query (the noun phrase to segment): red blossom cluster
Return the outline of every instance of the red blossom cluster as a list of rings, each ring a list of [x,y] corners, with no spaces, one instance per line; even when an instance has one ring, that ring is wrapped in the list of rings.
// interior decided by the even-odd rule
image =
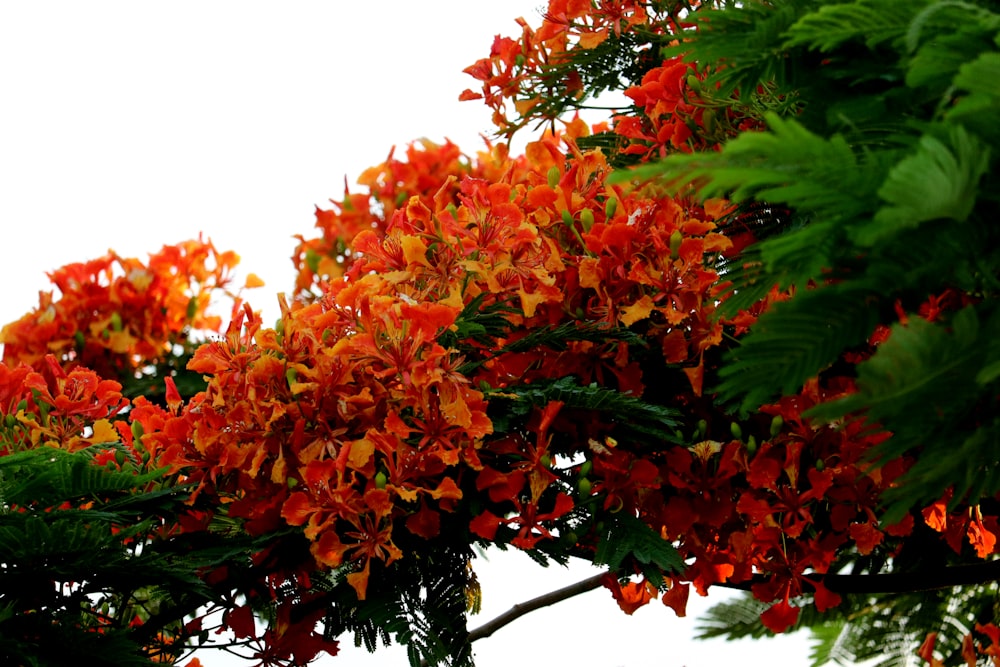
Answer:
[[[103,378],[91,370],[79,368],[66,372],[50,354],[42,362],[44,374],[24,364],[14,367],[0,361],[0,414],[5,422],[1,425],[3,436],[0,440],[0,456],[29,448],[47,446],[73,451],[94,445],[117,443],[128,428],[126,423],[116,419],[129,405],[121,393],[122,386],[114,380]]]
[[[519,39],[496,36],[489,55],[466,68],[465,72],[483,83],[479,92],[468,89],[461,94],[460,100],[482,100],[494,111],[493,122],[501,132],[509,133],[524,125],[526,120],[537,117],[544,100],[555,90],[572,96],[583,94],[583,83],[578,73],[569,68],[565,71],[559,70],[558,81],[552,81],[551,74],[554,67],[570,61],[574,51],[595,49],[611,36],[621,37],[623,32],[642,30],[651,35],[670,34],[670,27],[678,24],[681,5],[654,10],[645,2],[634,0],[602,0],[595,3],[588,0],[555,0],[549,2],[540,27],[534,30],[523,18],[516,21],[523,31]],[[508,100],[513,103],[513,114],[507,107]]]
[[[492,182],[500,180],[510,168],[523,169],[523,161],[511,160],[505,144],[488,145],[474,160],[463,154],[457,146],[449,141],[439,145],[425,139],[406,147],[404,159],[396,157],[394,148],[384,163],[366,169],[357,180],[365,191],[353,193],[346,187],[341,201],[331,201],[333,209],[316,209],[316,227],[322,232],[319,237],[307,239],[301,235],[295,235],[299,242],[292,256],[297,272],[295,294],[300,301],[314,298],[324,290],[323,284],[335,280],[341,280],[354,259],[350,245],[355,236],[368,229],[382,234],[398,208],[408,205],[411,197],[417,196],[426,207],[434,207],[434,198],[453,198],[457,192],[459,182],[466,177],[480,178]]]
[[[705,72],[699,73],[694,63],[685,63],[681,57],[674,57],[647,71],[639,85],[627,89],[623,92],[641,109],[641,113],[620,115],[615,118],[614,133],[629,141],[621,152],[626,155],[638,156],[643,160],[665,156],[673,152],[692,152],[719,149],[724,141],[742,132],[761,129],[762,125],[759,120],[738,110],[736,99],[718,99],[704,89]]]
[[[61,365],[90,367],[104,377],[117,379],[145,365],[157,362],[170,353],[174,345],[184,343],[191,331],[218,331],[222,322],[220,317],[207,314],[212,297],[230,286],[238,257],[233,251],[219,252],[211,243],[198,239],[164,247],[145,263],[110,252],[99,259],[66,265],[48,275],[58,292],[41,292],[38,307],[20,319],[4,326],[0,334],[4,361],[12,366],[22,362],[43,369],[46,355],[54,355]],[[247,286],[263,284],[251,275]]]
[[[271,330],[249,306],[238,310],[223,336],[198,348],[187,367],[207,379],[206,391],[183,398],[169,380],[165,407],[139,397],[130,405],[128,429],[116,417],[127,405],[112,377],[161,356],[189,330],[220,327],[205,311],[211,290],[226,288],[236,257],[199,241],[166,248],[145,264],[113,255],[50,274],[62,297],[43,294],[39,308],[2,331],[6,359],[36,366],[0,367],[0,404],[9,443],[73,448],[116,441],[141,449],[225,516],[252,534],[304,537],[308,549],[289,560],[280,537],[252,559],[270,574],[258,596],[274,604],[275,619],[263,634],[261,660],[309,660],[327,645],[315,631],[319,612],[292,621],[292,599],[277,595],[283,585],[306,589],[316,571],[339,570],[362,602],[375,575],[391,576],[393,564],[446,544],[500,543],[554,555],[596,558],[605,522],[627,515],[677,551],[685,567],[652,575],[635,556],[607,578],[605,583],[628,614],[657,596],[683,616],[690,584],[702,595],[713,585],[741,585],[770,606],[761,619],[777,633],[795,624],[803,596],[825,611],[841,599],[822,582],[843,553],[896,555],[920,519],[955,550],[986,558],[996,552],[997,518],[946,498],[889,526],[882,521],[882,498],[912,463],[902,458],[871,464],[872,449],[890,435],[855,421],[819,425],[803,416],[810,408],[853,392],[852,369],[889,335],[886,329],[797,392],[739,421],[712,400],[711,387],[723,353],[784,293],[777,291],[728,320],[717,313],[726,294],[719,266],[736,260],[753,235],[737,225],[741,212],[724,200],[696,202],[648,187],[610,184],[608,155],[582,146],[593,130],[576,118],[528,145],[524,156],[512,157],[501,143],[469,159],[454,144],[422,142],[362,174],[360,191],[317,213],[318,238],[297,237],[295,299],[281,299],[281,318]],[[513,99],[518,118],[528,118],[544,92],[531,88],[538,72],[575,49],[591,49],[636,27],[667,32],[672,24],[640,2],[553,0],[538,31],[521,21],[521,38],[495,40],[491,54],[467,70],[484,85],[481,93],[501,129],[510,128],[505,103]],[[617,118],[614,131],[627,142],[622,152],[645,160],[671,151],[711,149],[729,133],[753,129],[755,121],[726,108],[716,111],[694,68],[675,59],[649,68],[640,84],[626,91],[637,112]],[[648,439],[614,413],[575,405],[566,395],[532,403],[526,390],[550,388],[569,377],[574,389],[604,391],[672,411],[671,434]],[[257,635],[250,604],[233,602],[224,619],[240,638]],[[927,300],[919,315],[932,319],[962,300],[949,292]],[[178,530],[199,530],[210,517],[193,518]],[[997,629],[983,625],[984,632],[996,649]]]
[[[849,378],[835,376],[809,382],[802,392],[764,409],[738,429],[701,394],[728,325],[735,334],[751,326],[761,307],[724,322],[712,315],[720,298],[714,260],[731,249],[718,223],[732,211],[723,201],[704,205],[606,184],[607,165],[600,151],[579,151],[574,142],[588,130],[577,120],[562,138],[550,134],[509,165],[499,182],[442,172],[440,182],[427,180],[383,227],[352,227],[353,210],[338,228],[335,213],[322,221],[320,245],[339,238],[352,257],[341,279],[323,284],[323,297],[285,307],[278,330],[265,330],[249,311],[245,328],[238,319],[224,340],[202,347],[190,367],[209,376],[209,390],[178,415],[189,435],[164,441],[165,460],[185,470],[203,491],[239,497],[229,510],[262,531],[284,523],[305,527],[317,566],[353,566],[349,580],[363,599],[373,562],[385,567],[408,555],[396,542],[442,539],[441,525],[467,526],[466,540],[503,541],[525,549],[593,550],[597,539],[585,523],[571,545],[556,530],[572,512],[631,513],[676,546],[689,567],[671,576],[663,601],[682,612],[688,581],[701,593],[716,583],[751,585],[758,598],[777,603],[763,616],[768,628],[786,630],[798,617],[793,600],[807,594],[823,609],[840,601],[815,575],[826,573],[842,550],[893,552],[913,527],[913,516],[888,528],[879,524],[880,497],[907,468],[901,459],[871,470],[865,458],[885,436],[856,423],[816,426],[801,416],[809,407],[853,391]],[[682,409],[684,423],[706,422],[692,437],[653,449],[615,438],[615,419],[549,401],[516,431],[494,429],[488,409],[507,389],[569,376]],[[639,351],[620,341],[573,341],[558,351],[541,345],[502,351],[534,330],[565,325],[623,327],[642,334],[650,349]],[[460,334],[470,310],[503,312],[508,333],[487,341]],[[659,593],[647,582],[620,584],[608,582],[626,611]],[[424,163],[448,164],[425,152],[454,150],[425,144],[417,154]],[[580,457],[589,461],[585,487],[573,482],[581,474]]]
[[[236,497],[228,512],[247,519],[251,530],[270,530],[280,521],[305,528],[317,566],[357,565],[349,580],[363,599],[372,560],[388,565],[405,555],[393,540],[400,530],[428,539],[438,537],[444,514],[462,513],[471,539],[494,539],[501,524],[512,528],[511,543],[527,549],[552,536],[547,525],[570,512],[575,503],[551,463],[551,454],[574,455],[568,448],[548,451],[558,404],[549,405],[520,433],[494,433],[483,390],[573,375],[641,396],[644,386],[642,369],[622,343],[574,342],[559,353],[545,347],[502,354],[494,352],[533,330],[567,323],[645,327],[659,358],[684,369],[692,391],[700,391],[703,353],[721,340],[721,325],[710,320],[716,275],[704,259],[728,247],[725,237],[715,232],[714,219],[727,212],[722,202],[705,208],[648,193],[626,192],[604,183],[609,169],[601,153],[576,151],[571,138],[588,132],[580,122],[571,124],[565,145],[553,134],[529,146],[526,158],[508,161],[497,182],[470,175],[459,181],[449,168],[440,171],[441,181],[423,180],[383,228],[354,224],[358,211],[340,210],[343,227],[331,227],[335,214],[321,219],[322,246],[355,234],[346,245],[351,258],[343,279],[323,284],[327,292],[315,301],[285,306],[278,330],[266,330],[252,312],[234,322],[224,339],[201,347],[189,367],[209,377],[209,389],[186,406],[175,427],[144,422],[147,438],[202,491]],[[622,458],[593,489],[634,509],[636,488],[627,474],[635,457],[622,449]],[[506,332],[491,342],[457,337],[469,308],[505,313]],[[421,163],[452,165],[453,147],[424,144]],[[611,425],[596,422],[587,429],[602,440]],[[481,509],[472,511],[468,493],[480,494]],[[381,172],[405,171],[390,163]],[[375,178],[368,188],[385,187]]]

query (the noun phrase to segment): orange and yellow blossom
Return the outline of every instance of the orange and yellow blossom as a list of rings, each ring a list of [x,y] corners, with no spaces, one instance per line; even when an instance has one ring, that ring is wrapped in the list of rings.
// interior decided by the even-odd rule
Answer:
[[[3,359],[9,364],[24,363],[41,368],[46,355],[52,354],[62,365],[86,367],[109,379],[120,379],[145,365],[155,363],[171,353],[173,345],[185,343],[192,331],[217,331],[222,319],[206,312],[217,290],[227,292],[238,257],[234,252],[219,252],[211,243],[198,239],[164,247],[145,263],[110,252],[99,259],[63,266],[48,275],[58,292],[40,292],[38,308],[2,328],[0,340],[4,347]]]
[[[439,168],[417,173],[392,162],[365,177],[370,192],[320,220],[324,247],[343,247],[342,279],[299,284],[323,286],[324,295],[285,305],[277,329],[265,329],[249,307],[240,312],[223,338],[200,347],[188,367],[205,375],[209,386],[175,415],[159,416],[144,405],[136,409],[149,443],[203,492],[229,499],[228,514],[245,518],[251,531],[271,530],[280,522],[303,528],[318,567],[351,565],[350,582],[362,600],[373,562],[385,567],[408,555],[397,544],[399,534],[437,540],[444,515],[469,512],[473,506],[456,502],[488,488],[489,503],[464,519],[481,537],[503,523],[515,530],[514,541],[528,548],[552,536],[548,528],[576,505],[557,477],[540,464],[545,443],[536,445],[532,467],[503,473],[522,446],[509,435],[494,434],[482,385],[492,389],[579,373],[583,382],[599,380],[642,394],[642,369],[621,344],[574,343],[560,352],[546,348],[497,355],[497,350],[532,329],[576,322],[643,328],[670,356],[669,362],[698,366],[702,352],[718,342],[718,331],[706,322],[715,275],[703,259],[727,248],[706,209],[653,193],[629,192],[603,182],[610,169],[600,151],[578,151],[573,140],[590,130],[574,120],[563,137],[551,134],[530,145],[525,158],[510,159],[496,149],[465,167],[451,145],[424,144],[410,155]],[[469,309],[495,309],[507,324],[499,340],[460,337]],[[642,465],[625,448],[599,489],[612,489],[635,509],[637,500],[609,475]],[[391,214],[378,225],[358,207],[376,196]]]

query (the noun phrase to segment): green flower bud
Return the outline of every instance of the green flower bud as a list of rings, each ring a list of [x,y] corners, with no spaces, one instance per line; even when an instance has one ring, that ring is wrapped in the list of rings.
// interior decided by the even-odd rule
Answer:
[[[618,199],[613,197],[608,199],[605,205],[605,215],[607,219],[611,219],[615,214],[617,209],[618,203]]]
[[[379,471],[375,476],[374,481],[377,489],[385,489],[387,484],[387,476],[383,471]]]
[[[784,423],[781,415],[775,415],[772,420],[770,427],[770,433],[771,437],[775,437],[781,432]]]
[[[742,430],[738,422],[732,422],[730,426],[731,433],[732,437],[736,440],[742,440]]]
[[[582,224],[585,231],[589,231],[593,225],[595,220],[594,215],[592,210],[588,208],[580,210],[580,220]]]
[[[308,269],[313,273],[318,273],[321,256],[313,248],[306,251],[305,259],[305,263]]]
[[[550,188],[556,188],[558,185],[561,178],[561,172],[557,166],[552,166],[547,173],[547,182]]]
[[[757,442],[755,437],[752,434],[748,439],[746,445],[746,449],[747,453],[751,455],[755,453],[757,449]]]
[[[671,255],[671,259],[676,260],[679,256],[680,247],[683,240],[683,235],[679,230],[675,230],[671,235],[669,239],[669,246]]]
[[[573,225],[573,218],[568,210],[562,210],[562,220],[565,225],[572,227]]]
[[[702,118],[702,125],[707,133],[711,134],[714,130],[716,126],[716,122],[715,109],[707,108],[703,111]]]
[[[585,478],[581,478],[578,482],[578,488],[579,492],[582,497],[586,497],[590,495],[592,488],[592,484],[589,480]]]

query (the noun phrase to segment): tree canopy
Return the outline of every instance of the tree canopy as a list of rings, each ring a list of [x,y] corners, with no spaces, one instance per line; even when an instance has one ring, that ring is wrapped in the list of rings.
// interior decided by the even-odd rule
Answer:
[[[1000,10],[994,2],[776,0],[766,3],[551,0],[539,21],[520,20],[520,35],[496,38],[488,54],[465,70],[476,83],[460,97],[491,107],[498,137],[472,156],[449,143],[417,142],[359,176],[358,187],[316,214],[316,231],[296,237],[296,281],[270,328],[231,282],[236,256],[200,239],[165,247],[145,261],[113,255],[57,269],[37,308],[2,329],[0,457],[0,652],[13,664],[45,665],[66,645],[97,664],[174,664],[223,626],[259,665],[307,664],[347,633],[372,650],[385,641],[405,643],[412,664],[472,665],[474,639],[465,622],[480,602],[474,555],[483,546],[521,549],[541,563],[581,558],[606,568],[600,579],[626,614],[656,599],[683,615],[688,595],[721,586],[749,590],[747,601],[718,608],[703,623],[702,634],[736,637],[812,627],[817,665],[875,658],[902,665],[912,653],[933,665],[995,661],[1000,640],[996,611],[1000,406],[996,152],[1000,139]],[[631,104],[591,127],[574,114],[621,90]],[[229,323],[208,312],[213,293],[235,300]],[[523,156],[510,154],[508,138],[532,132]]]

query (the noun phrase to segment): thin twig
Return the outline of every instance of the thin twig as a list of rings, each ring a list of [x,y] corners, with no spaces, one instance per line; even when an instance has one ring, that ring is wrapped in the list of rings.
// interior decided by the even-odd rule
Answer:
[[[470,643],[490,636],[498,630],[524,615],[543,607],[552,605],[599,587],[602,579],[607,574],[601,573],[559,589],[550,592],[521,603],[516,604],[507,611],[469,632],[468,639]]]

